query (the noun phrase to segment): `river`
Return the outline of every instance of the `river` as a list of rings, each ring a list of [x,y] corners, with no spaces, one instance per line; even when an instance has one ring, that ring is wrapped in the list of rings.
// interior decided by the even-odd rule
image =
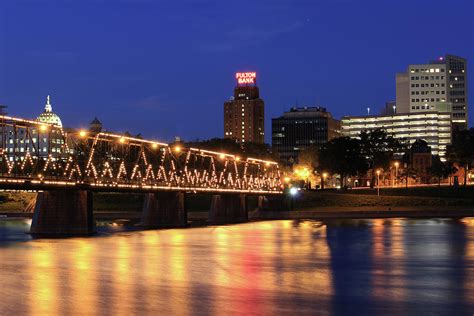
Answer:
[[[405,219],[310,221],[278,221],[256,222],[236,225],[159,230],[137,231],[114,223],[101,226],[96,236],[87,238],[45,239],[33,240],[27,233],[29,220],[0,220],[0,314],[64,315],[199,314],[244,314],[248,315],[305,314],[468,314],[474,313],[474,218],[459,220],[411,220]]]

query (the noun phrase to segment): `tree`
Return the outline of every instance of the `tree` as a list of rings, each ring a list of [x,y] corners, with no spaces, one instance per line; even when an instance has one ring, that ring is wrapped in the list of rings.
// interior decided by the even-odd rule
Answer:
[[[342,137],[333,139],[321,147],[318,154],[319,160],[319,168],[326,170],[331,173],[338,174],[341,180],[341,187],[345,189],[345,178],[348,176],[354,176],[360,173],[367,171],[367,164],[361,149],[361,143],[358,139],[354,139],[349,137]]]
[[[447,168],[445,164],[440,159],[439,155],[433,155],[432,158],[432,162],[431,166],[428,171],[430,172],[430,174],[438,179],[438,186],[440,186],[441,182],[442,179],[448,176],[449,175],[446,175]]]
[[[317,179],[315,174],[315,170],[317,170],[318,164],[318,148],[314,145],[303,150],[298,153],[298,163],[293,165],[293,173],[294,177],[305,181],[307,186],[310,187],[312,183],[316,183]]]
[[[231,154],[241,156],[256,158],[275,160],[275,157],[272,153],[269,145],[265,144],[250,142],[241,144],[237,143],[235,139],[223,138],[213,138],[208,140],[198,140],[191,142],[186,143],[186,147],[192,147]]]
[[[361,131],[360,137],[362,152],[367,160],[369,169],[371,169],[371,187],[373,187],[375,179],[375,170],[380,168],[383,169],[387,169],[393,159],[394,154],[403,152],[405,148],[404,144],[399,140],[391,136],[383,129],[372,129],[372,130]]]
[[[208,140],[197,141],[186,143],[186,147],[194,147],[213,151],[224,152],[231,154],[240,155],[244,152],[240,145],[236,141],[232,139],[222,138],[213,138]]]
[[[464,185],[467,185],[467,171],[472,163],[474,159],[474,132],[466,130],[456,132],[453,136],[452,143],[447,148],[447,152],[448,160],[452,163],[456,163],[464,168]]]
[[[265,143],[247,142],[242,144],[243,151],[246,156],[248,157],[259,158],[263,159],[276,160],[277,158],[272,152],[270,146]]]

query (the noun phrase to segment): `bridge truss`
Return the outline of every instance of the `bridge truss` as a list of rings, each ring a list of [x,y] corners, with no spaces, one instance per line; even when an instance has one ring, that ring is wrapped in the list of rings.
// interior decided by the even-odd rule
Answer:
[[[240,192],[260,194],[281,193],[281,185],[280,172],[277,163],[253,158],[241,158],[234,155],[195,148],[188,148],[113,133],[70,130],[57,126],[24,119],[0,115],[0,125],[2,138],[0,142],[0,189],[86,189],[98,191],[143,191],[148,192],[169,190],[174,191],[219,192]]]

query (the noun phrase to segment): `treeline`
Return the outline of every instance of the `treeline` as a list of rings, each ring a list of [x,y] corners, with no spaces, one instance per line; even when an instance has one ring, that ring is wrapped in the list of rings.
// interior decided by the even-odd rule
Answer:
[[[214,138],[207,140],[197,140],[185,143],[185,147],[192,147],[231,154],[242,157],[242,158],[249,157],[263,159],[273,160],[277,161],[277,156],[273,154],[269,145],[264,143],[263,144],[254,142],[238,143],[233,139],[221,138]]]
[[[430,150],[425,141],[419,140],[413,144],[409,144],[406,140],[395,138],[382,129],[374,129],[361,132],[358,138],[343,137],[335,138],[318,148],[310,148],[300,154],[300,162],[311,167],[318,174],[328,173],[339,175],[342,187],[346,187],[346,178],[351,177],[364,176],[369,173],[371,186],[373,186],[377,170],[386,171],[392,167],[396,161],[400,167],[399,177],[404,178],[407,184],[409,178],[415,178],[418,171],[411,164],[410,155],[424,146]],[[468,131],[460,131],[453,136],[452,144],[447,147],[447,161],[441,161],[440,157],[436,155],[432,156],[431,166],[427,170],[432,177],[437,178],[439,183],[444,179],[457,172],[456,165],[468,170],[474,159],[474,140],[473,133]],[[464,184],[467,184],[467,172],[464,172]]]

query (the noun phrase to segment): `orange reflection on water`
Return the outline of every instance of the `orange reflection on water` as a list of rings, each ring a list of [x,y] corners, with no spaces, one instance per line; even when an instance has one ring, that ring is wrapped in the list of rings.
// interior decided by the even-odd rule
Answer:
[[[185,315],[189,314],[187,301],[188,295],[188,263],[186,241],[187,243],[183,230],[173,229],[174,230],[169,230],[167,235],[169,239],[170,246],[167,259],[169,264],[167,266],[168,270],[163,272],[171,278],[168,281],[170,292],[169,300],[174,303],[170,305],[172,314],[177,315]]]
[[[390,297],[400,302],[404,302],[407,297],[406,288],[406,273],[404,265],[402,263],[405,259],[404,241],[403,236],[403,223],[401,219],[378,219],[372,221],[372,243],[373,247],[372,254],[372,258],[374,269],[372,273],[372,286],[371,295],[380,300]],[[388,266],[385,262],[389,262]]]
[[[30,257],[27,264],[30,290],[29,291],[30,295],[28,299],[29,307],[29,314],[34,315],[54,315],[59,313],[57,304],[59,299],[58,295],[62,295],[58,290],[58,271],[56,271],[56,264],[54,256],[55,248],[55,244],[50,244],[46,242],[36,244],[33,250],[29,252]]]
[[[79,299],[70,301],[73,309],[74,310],[80,310],[85,314],[89,315],[95,313],[97,308],[97,294],[96,290],[97,282],[97,270],[93,267],[96,255],[94,243],[90,243],[87,239],[77,239],[72,242],[72,251],[66,252],[70,259],[66,261],[77,272],[72,274],[69,280],[71,289],[74,291],[74,296]]]

